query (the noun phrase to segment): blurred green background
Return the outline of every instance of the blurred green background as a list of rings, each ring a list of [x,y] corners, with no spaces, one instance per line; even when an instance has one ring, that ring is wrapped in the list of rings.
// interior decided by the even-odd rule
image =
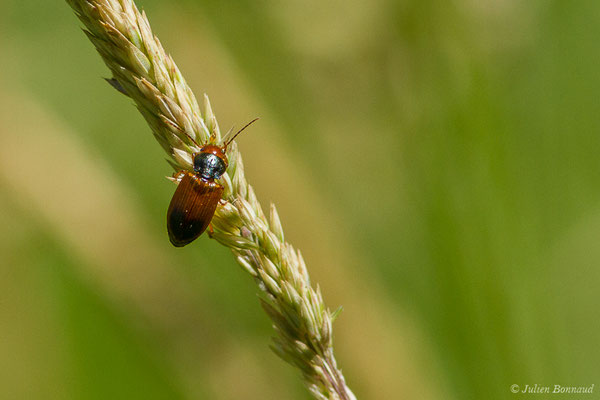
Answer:
[[[596,0],[458,0],[291,1],[139,0],[167,51],[171,53],[197,95],[207,92],[223,130],[261,115],[261,121],[238,139],[248,176],[264,206],[276,202],[289,240],[303,251],[314,281],[320,284],[329,307],[345,306],[335,325],[336,355],[350,385],[360,399],[501,399],[533,397],[510,393],[511,384],[585,386],[596,385],[593,395],[560,395],[556,398],[598,399],[600,380],[600,268],[600,3]],[[271,325],[257,303],[254,284],[236,265],[228,251],[206,237],[183,249],[171,248],[165,230],[165,212],[175,187],[163,178],[171,172],[164,155],[130,101],[101,80],[109,74],[68,6],[62,1],[1,0],[0,13],[0,399],[309,399],[296,372],[268,350]]]

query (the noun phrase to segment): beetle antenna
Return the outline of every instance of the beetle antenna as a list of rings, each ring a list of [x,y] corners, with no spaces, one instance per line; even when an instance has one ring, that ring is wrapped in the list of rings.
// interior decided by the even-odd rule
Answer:
[[[203,147],[201,146],[200,146],[192,136],[187,133],[188,132],[183,131],[190,140],[199,148]]]
[[[243,127],[234,135],[229,139],[227,141],[223,147],[226,149],[229,144],[243,131],[249,126],[260,118],[257,117],[248,123]]]
[[[165,117],[161,117],[162,122],[179,132],[185,135],[199,148],[203,147],[201,146],[200,146],[192,136],[185,131],[180,128],[177,124],[173,122],[169,119]]]

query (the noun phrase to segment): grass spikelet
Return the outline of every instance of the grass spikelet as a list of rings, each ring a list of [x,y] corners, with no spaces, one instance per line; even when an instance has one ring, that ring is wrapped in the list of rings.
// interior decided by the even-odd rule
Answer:
[[[308,388],[316,399],[328,399],[351,400],[356,398],[347,386],[333,355],[331,322],[334,317],[324,304],[319,290],[312,287],[304,261],[298,251],[285,241],[282,225],[275,206],[271,204],[267,220],[251,186],[246,180],[242,158],[234,141],[228,148],[229,169],[219,181],[224,187],[224,204],[220,205],[213,218],[213,239],[231,249],[238,263],[254,280],[261,292],[261,305],[270,318],[277,335],[271,347],[280,357],[301,371]],[[85,27],[85,32],[112,73],[109,83],[132,99],[152,130],[154,136],[170,157],[169,162],[175,170],[191,170],[192,153],[199,150],[195,143],[206,143],[211,135],[221,141],[221,133],[207,95],[200,106],[172,58],[166,53],[158,39],[153,33],[145,13],[140,12],[132,0],[67,0]]]

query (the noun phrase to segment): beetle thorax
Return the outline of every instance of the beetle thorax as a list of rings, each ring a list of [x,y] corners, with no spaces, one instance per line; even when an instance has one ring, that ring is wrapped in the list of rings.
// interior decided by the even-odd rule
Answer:
[[[210,180],[219,179],[225,172],[227,168],[227,158],[223,151],[220,147],[213,145],[206,145],[194,157],[194,163],[193,168],[196,173],[206,180]]]

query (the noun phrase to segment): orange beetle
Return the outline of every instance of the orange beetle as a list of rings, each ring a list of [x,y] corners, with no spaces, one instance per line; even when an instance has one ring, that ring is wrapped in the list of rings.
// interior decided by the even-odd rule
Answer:
[[[201,147],[200,152],[193,154],[193,171],[181,171],[175,175],[180,181],[171,201],[167,213],[167,229],[171,243],[178,248],[190,243],[200,236],[210,224],[219,201],[222,197],[224,187],[215,181],[224,174],[228,166],[226,151],[227,147],[238,134],[259,118],[255,118],[241,129],[223,145],[207,144]]]

